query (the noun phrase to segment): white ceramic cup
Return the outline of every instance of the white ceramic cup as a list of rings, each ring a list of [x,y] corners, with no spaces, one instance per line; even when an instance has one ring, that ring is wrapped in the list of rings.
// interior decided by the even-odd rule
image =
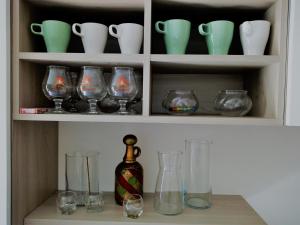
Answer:
[[[102,24],[96,23],[85,23],[81,24],[75,23],[72,25],[72,29],[73,33],[81,37],[82,39],[84,49],[85,53],[94,54],[100,54],[104,52],[104,49],[106,45],[108,32],[108,27]],[[76,30],[78,26],[80,28],[80,32]]]
[[[139,54],[141,47],[143,39],[143,26],[138,24],[132,23],[124,23],[119,25],[114,25],[114,24],[109,26],[109,34],[114,37],[119,39],[118,40],[121,51],[122,54]]]
[[[256,20],[252,21],[246,21],[240,25],[240,37],[243,49],[244,55],[264,55],[265,48],[269,37],[271,24],[269,21],[263,20]]]

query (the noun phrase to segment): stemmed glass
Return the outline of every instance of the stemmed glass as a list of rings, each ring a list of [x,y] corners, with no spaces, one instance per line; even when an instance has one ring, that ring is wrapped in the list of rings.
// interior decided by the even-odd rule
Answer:
[[[81,73],[77,88],[77,91],[81,99],[86,100],[88,101],[89,105],[89,111],[86,113],[92,114],[96,114],[100,113],[100,112],[97,107],[97,102],[102,100],[107,94],[107,91],[105,81],[103,75],[103,70],[101,67],[93,66],[83,66],[81,70]]]
[[[126,103],[134,99],[138,92],[137,84],[135,78],[133,68],[129,67],[114,67],[112,73],[112,75],[109,87],[109,92],[110,96],[118,101],[120,106],[119,110],[117,113],[124,115],[129,114],[134,114],[134,112],[128,112],[126,108]]]
[[[61,66],[51,65],[47,67],[47,71],[44,78],[42,85],[42,89],[45,95],[48,99],[53,100],[55,104],[55,108],[50,110],[49,112],[52,113],[65,113],[67,112],[63,110],[62,105],[63,101],[71,97],[72,87],[71,81],[69,75],[69,68],[67,67]]]
[[[138,91],[137,94],[132,101],[128,102],[127,108],[129,109],[131,113],[141,112],[142,110],[142,105],[143,87],[143,83],[142,74],[138,73],[135,72],[134,74],[137,87]]]

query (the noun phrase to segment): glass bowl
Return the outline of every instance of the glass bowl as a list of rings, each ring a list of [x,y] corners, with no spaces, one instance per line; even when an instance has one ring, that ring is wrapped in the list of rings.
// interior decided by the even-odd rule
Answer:
[[[197,99],[193,91],[194,90],[169,90],[168,93],[164,99],[162,103],[162,107],[166,109],[168,113],[178,115],[188,115],[193,113],[197,111],[199,104]]]
[[[247,91],[245,90],[223,90],[218,93],[218,94],[215,100],[215,108],[220,114],[224,116],[237,117],[244,116],[251,110],[252,106],[252,102],[251,98],[247,95]]]

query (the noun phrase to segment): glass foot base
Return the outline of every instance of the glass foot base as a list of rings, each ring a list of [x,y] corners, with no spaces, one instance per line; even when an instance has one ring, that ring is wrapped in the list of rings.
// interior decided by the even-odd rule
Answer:
[[[48,109],[47,113],[54,114],[67,114],[70,113],[64,110],[49,109]]]

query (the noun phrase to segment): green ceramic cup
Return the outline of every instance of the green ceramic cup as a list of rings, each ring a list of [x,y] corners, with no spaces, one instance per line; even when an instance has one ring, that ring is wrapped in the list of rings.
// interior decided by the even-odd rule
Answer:
[[[188,42],[190,37],[191,23],[191,22],[186,20],[180,19],[172,19],[164,22],[160,21],[156,22],[155,26],[156,32],[164,34],[164,39],[166,47],[167,53],[168,54],[185,54]]]
[[[32,23],[31,26],[31,30],[34,34],[43,36],[47,50],[47,52],[66,52],[67,48],[68,47],[71,35],[71,26],[67,23],[61,21],[53,20],[47,20],[42,22],[42,24]],[[35,28],[39,28],[39,31],[36,31]]]
[[[234,28],[234,23],[230,21],[222,20],[218,20],[220,21],[216,21],[210,22],[206,24],[202,24],[198,27],[199,31],[200,34],[206,37],[206,41],[208,48],[209,54],[212,55],[227,55],[230,48],[233,36]]]

